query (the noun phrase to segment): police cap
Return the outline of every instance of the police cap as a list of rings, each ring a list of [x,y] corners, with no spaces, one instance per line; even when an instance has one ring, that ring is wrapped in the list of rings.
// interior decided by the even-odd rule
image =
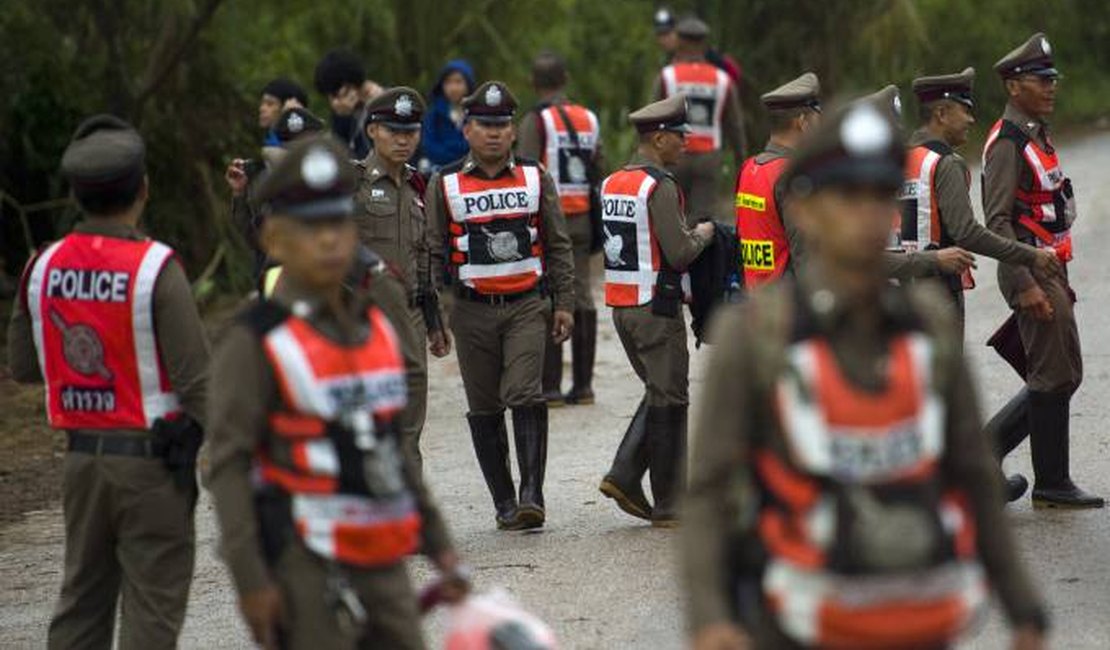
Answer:
[[[670,131],[684,133],[688,133],[686,98],[684,94],[679,93],[641,108],[629,115],[629,120],[639,133],[643,134],[661,131]]]
[[[518,103],[515,97],[504,83],[499,81],[489,81],[482,84],[469,96],[462,100],[462,106],[468,119],[472,118],[483,122],[496,123],[512,122]]]
[[[129,123],[113,115],[101,114],[89,118],[79,125],[63,155],[61,163],[61,171],[74,189],[111,193],[114,189],[134,187],[136,182],[145,172],[145,145],[140,135]]]
[[[964,104],[970,108],[974,106],[972,91],[975,74],[974,68],[968,67],[961,72],[947,75],[925,76],[914,79],[912,83],[912,88],[919,101],[923,105],[944,99],[948,99]]]
[[[274,128],[277,137],[284,145],[308,135],[318,133],[323,130],[325,126],[324,122],[306,109],[301,107],[292,107],[282,112]]]
[[[768,110],[787,110],[799,108],[809,108],[820,111],[820,84],[817,75],[812,72],[806,72],[797,78],[761,96],[761,101]]]
[[[302,219],[331,218],[352,215],[354,207],[353,199],[357,184],[357,173],[348,158],[348,151],[326,135],[299,139],[288,150],[288,154],[280,159],[259,182],[256,198],[266,209],[269,214],[278,214]]]
[[[871,103],[889,116],[896,124],[901,122],[903,111],[903,107],[899,90],[896,85],[890,84],[880,90],[859,99],[856,103]]]
[[[683,39],[698,41],[705,39],[709,34],[710,30],[708,25],[703,21],[695,16],[688,16],[679,21],[675,26],[675,30],[679,37]]]
[[[1022,75],[1029,74],[1045,77],[1054,78],[1059,76],[1052,57],[1052,48],[1044,34],[1039,32],[1033,35],[1026,41],[1000,59],[994,66],[995,71],[1004,79],[1008,79]]]
[[[673,31],[675,27],[675,19],[673,14],[669,8],[665,7],[660,7],[655,13],[653,17],[653,25],[656,34],[664,34]]]
[[[413,131],[419,129],[425,108],[425,103],[419,92],[411,88],[402,86],[387,89],[368,103],[369,122],[383,124],[394,130]]]

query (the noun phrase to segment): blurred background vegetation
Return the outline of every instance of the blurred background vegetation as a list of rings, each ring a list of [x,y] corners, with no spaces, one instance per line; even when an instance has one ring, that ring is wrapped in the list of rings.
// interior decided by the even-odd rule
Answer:
[[[108,110],[134,121],[146,139],[153,194],[145,228],[178,249],[192,277],[212,269],[200,294],[243,289],[250,283],[244,248],[228,226],[229,196],[222,175],[230,158],[257,156],[256,106],[262,84],[276,76],[289,76],[310,89],[315,62],[326,50],[343,45],[363,55],[370,77],[386,85],[407,84],[427,92],[444,60],[463,56],[475,66],[479,79],[501,78],[526,102],[533,101],[528,82],[530,58],[543,47],[564,53],[572,73],[571,95],[599,111],[611,163],[618,164],[629,152],[633,139],[623,120],[628,111],[644,104],[663,57],[655,44],[651,21],[656,0],[312,0],[5,0],[0,25],[0,191],[12,200],[0,207],[0,254],[10,274],[17,272],[26,254],[25,231],[11,202],[34,208],[26,216],[36,244],[64,233],[77,217],[64,201],[35,206],[67,195],[56,168],[68,138],[81,117]],[[952,72],[972,64],[979,72],[977,90],[983,131],[1003,105],[1002,87],[990,69],[996,59],[1039,29],[1048,34],[1065,77],[1056,123],[1087,124],[1110,113],[1110,1],[1090,0],[677,0],[667,3],[677,14],[695,12],[713,25],[712,44],[739,59],[744,71],[743,98],[752,144],[762,143],[767,134],[757,95],[811,68],[819,74],[828,97],[855,95],[896,82],[908,100],[909,81],[918,74]],[[326,100],[313,91],[309,109],[326,118]]]

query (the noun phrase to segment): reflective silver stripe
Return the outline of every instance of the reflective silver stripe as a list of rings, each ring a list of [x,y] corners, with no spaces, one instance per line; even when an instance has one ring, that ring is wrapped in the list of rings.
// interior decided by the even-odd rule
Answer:
[[[724,71],[717,69],[717,93],[713,128],[714,148],[719,149],[723,146],[722,127],[723,117],[725,108],[728,88],[731,80]]]
[[[674,65],[668,65],[663,69],[662,74],[664,93],[667,98],[676,94],[676,75]]]
[[[632,219],[636,227],[638,269],[625,271],[606,268],[605,273],[606,284],[636,285],[638,293],[638,306],[651,302],[658,272],[655,268],[658,264],[653,257],[653,249],[651,245],[651,231],[648,201],[657,183],[655,178],[645,173],[636,195],[635,215]],[[612,198],[628,197],[627,195],[611,193],[607,191],[612,175],[602,185],[602,201]],[[626,218],[609,216],[606,221],[630,221]]]
[[[317,415],[326,419],[334,417],[334,409],[315,384],[315,375],[303,350],[287,323],[275,328],[266,335],[265,343],[275,364],[280,369],[288,397],[294,410],[307,414]]]
[[[139,383],[142,396],[144,416],[147,427],[151,427],[156,419],[179,409],[178,397],[172,392],[163,392],[161,384],[161,361],[154,328],[154,293],[157,277],[174,252],[167,246],[154,240],[145,253],[135,276],[132,297],[132,326]]]
[[[400,520],[415,512],[415,502],[411,494],[405,493],[394,500],[376,500],[364,496],[340,494],[294,494],[291,499],[292,517],[302,530],[302,539],[312,551],[326,558],[335,558],[337,554],[336,527],[341,524],[345,526],[369,526],[377,523]]]
[[[569,134],[568,129],[559,130],[557,125],[562,123],[561,117],[556,121],[558,113],[557,108],[549,107],[540,112],[546,135],[545,142],[545,165],[557,189],[560,196],[584,196],[589,194],[589,182],[575,183],[561,177],[558,154],[560,147],[559,139],[561,134]],[[587,149],[591,151],[595,150],[599,130],[596,115],[591,111],[584,109],[585,113],[590,124],[589,132],[578,131],[579,142],[583,149]],[[572,116],[568,110],[568,117]]]
[[[1064,181],[1053,182],[1050,172],[1058,169],[1058,167],[1050,169],[1046,168],[1040,158],[1038,148],[1030,141],[1023,150],[1023,156],[1033,171],[1040,191],[1052,192],[1060,188]],[[1057,217],[1054,203],[1050,202],[1031,206],[1034,211],[1041,210],[1040,221],[1049,222],[1055,222]]]
[[[45,350],[44,345],[44,317],[41,304],[43,296],[46,271],[51,260],[66,240],[59,240],[47,248],[36,261],[29,277],[27,287],[27,304],[32,323],[32,333],[42,377],[48,382]],[[51,413],[50,404],[51,391],[47,385],[44,395],[48,419]]]
[[[918,185],[917,198],[917,222],[916,227],[918,248],[924,248],[927,243],[939,243],[939,232],[935,239],[932,232],[933,178],[933,173],[941,157],[938,153],[930,150],[923,158],[917,181]]]

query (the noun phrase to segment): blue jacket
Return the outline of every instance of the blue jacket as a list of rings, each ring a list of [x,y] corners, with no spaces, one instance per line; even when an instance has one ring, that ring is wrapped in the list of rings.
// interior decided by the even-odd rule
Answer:
[[[451,106],[443,93],[442,85],[445,77],[454,72],[460,72],[466,79],[468,87],[467,95],[474,91],[475,79],[472,67],[465,60],[456,59],[448,62],[440,72],[436,84],[431,93],[428,109],[423,118],[421,157],[427,159],[434,170],[466,155],[469,149],[468,144],[460,130],[450,118]]]

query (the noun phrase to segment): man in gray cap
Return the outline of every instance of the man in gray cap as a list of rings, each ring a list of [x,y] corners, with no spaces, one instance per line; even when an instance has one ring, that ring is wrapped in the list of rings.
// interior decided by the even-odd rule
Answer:
[[[375,274],[366,290],[352,290],[345,285],[360,242],[352,215],[358,178],[346,149],[330,139],[314,138],[297,143],[260,183],[257,195],[267,211],[261,238],[268,255],[283,266],[282,282],[272,296],[249,307],[227,331],[213,359],[212,376],[221,388],[208,403],[212,426],[206,484],[211,491],[221,531],[221,548],[239,598],[240,609],[256,643],[264,647],[292,649],[382,647],[416,650],[424,648],[415,594],[405,566],[406,557],[420,550],[445,575],[448,599],[458,599],[466,588],[447,529],[421,479],[413,449],[400,441],[408,407],[405,373],[413,371],[401,350],[412,331],[403,289],[386,274]]]
[[[398,271],[405,286],[409,308],[409,324],[414,330],[418,346],[415,361],[418,371],[410,393],[412,421],[404,423],[404,440],[416,458],[421,459],[419,442],[427,411],[427,348],[437,357],[445,356],[450,352],[451,339],[444,326],[437,295],[431,280],[423,197],[426,187],[423,177],[407,163],[418,148],[425,105],[420,94],[411,88],[398,87],[385,90],[367,104],[367,134],[374,145],[366,159],[355,162],[360,179],[356,198],[355,219],[362,244],[381,256]]]
[[[813,72],[807,72],[799,77],[761,96],[761,100],[768,112],[771,132],[769,140],[763,152],[746,160],[737,176],[735,206],[737,235],[740,241],[742,266],[745,287],[750,290],[778,279],[791,268],[790,248],[797,248],[800,237],[792,223],[784,219],[784,189],[779,181],[789,161],[789,156],[802,140],[819,122],[821,111],[819,80]]]
[[[447,274],[453,279],[457,298],[450,318],[469,410],[468,417],[474,448],[494,503],[498,528],[513,530],[543,526],[546,514],[543,495],[548,433],[547,403],[542,399],[541,376],[545,337],[550,336],[556,345],[568,339],[573,329],[574,281],[571,245],[553,179],[538,163],[517,158],[512,151],[515,134],[512,122],[518,103],[504,83],[490,80],[462,101],[465,114],[464,133],[471,150],[463,159],[438,171],[430,180],[426,200],[432,278],[440,283]],[[505,408],[511,409],[521,480],[518,500],[509,468]]]
[[[709,27],[695,16],[680,20],[675,29],[680,40],[673,62],[663,68],[655,84],[655,98],[663,98],[684,94],[688,102],[690,132],[686,139],[686,153],[673,169],[686,198],[686,216],[691,226],[700,218],[714,215],[717,207],[719,177],[721,172],[722,150],[730,152],[735,163],[741,161],[746,147],[743,119],[735,83],[726,72],[708,62],[705,57]]]
[[[986,226],[1002,237],[1054,251],[1065,264],[1072,256],[1070,228],[1076,216],[1072,184],[1063,172],[1045,120],[1053,114],[1059,74],[1055,66],[1050,42],[1039,32],[994,64],[1005,85],[1008,101],[1002,116],[989,131],[983,155],[983,197]],[[1075,508],[1104,507],[1104,499],[1081,490],[1071,481],[1069,464],[1070,399],[1082,381],[1082,355],[1073,304],[1075,295],[1066,273],[1053,275],[1033,272],[1027,267],[1006,263],[998,265],[999,289],[1014,312],[1024,354],[1025,381],[1028,392],[1028,428],[1010,427],[1014,435],[1003,435],[1000,445],[1004,454],[1017,445],[1026,434],[1030,435],[1035,479],[1033,505]]]
[[[41,251],[28,263],[8,333],[9,364],[14,380],[46,384],[47,417],[52,427],[67,430],[63,502],[65,525],[65,568],[60,597],[48,630],[48,648],[110,648],[119,604],[119,648],[174,648],[183,621],[194,562],[195,453],[203,433],[208,345],[187,278],[172,249],[143,235],[138,228],[149,196],[144,143],[133,127],[117,118],[100,114],[80,124],[62,158],[62,172],[84,217],[72,233]]]
[[[639,134],[639,147],[630,162],[602,183],[606,304],[612,308],[613,322],[632,367],[645,386],[644,397],[619,446],[614,462],[599,488],[628,514],[651,521],[654,526],[673,527],[677,522],[676,501],[681,488],[685,465],[689,356],[685,323],[682,311],[684,288],[683,272],[711,241],[715,227],[708,222],[689,228],[676,179],[665,169],[680,160],[688,130],[686,105],[682,95],[674,95],[633,112],[628,118]],[[649,504],[641,488],[642,477],[649,468],[654,505]]]
[[[723,312],[715,326],[720,332],[696,416],[691,485],[683,513],[680,551],[688,597],[688,614],[694,650],[739,650],[745,648],[947,648],[987,604],[988,585],[997,593],[1015,631],[1015,648],[1041,649],[1046,613],[1020,561],[1001,503],[996,465],[980,432],[978,408],[947,299],[932,285],[898,286],[886,282],[883,254],[903,177],[904,146],[894,123],[871,103],[857,103],[827,120],[799,147],[784,178],[793,216],[804,237],[821,241],[795,281],[777,283]],[[735,596],[755,611],[736,611]]]

